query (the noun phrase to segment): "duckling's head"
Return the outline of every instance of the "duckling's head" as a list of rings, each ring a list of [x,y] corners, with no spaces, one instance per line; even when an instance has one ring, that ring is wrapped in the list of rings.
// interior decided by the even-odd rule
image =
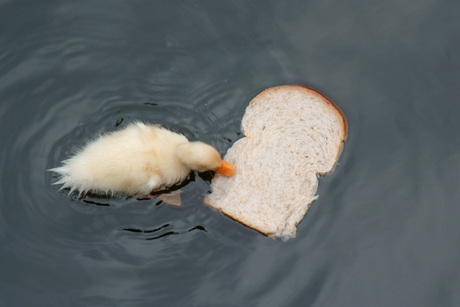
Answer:
[[[222,160],[221,156],[217,150],[211,146],[207,144],[200,142],[188,142],[178,146],[176,153],[177,158],[184,164],[192,170],[199,172],[214,170],[218,169],[221,166]]]

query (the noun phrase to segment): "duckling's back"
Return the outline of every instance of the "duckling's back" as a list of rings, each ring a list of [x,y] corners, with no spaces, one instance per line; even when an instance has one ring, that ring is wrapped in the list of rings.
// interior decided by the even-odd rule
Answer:
[[[120,192],[131,195],[136,194],[147,194],[161,186],[169,186],[186,177],[190,170],[176,159],[175,151],[178,145],[188,142],[185,136],[174,133],[166,129],[137,122],[130,125],[122,130],[103,135],[88,144],[74,156],[64,162],[63,166],[51,169],[62,176],[56,184],[63,184],[62,188],[69,188],[83,193],[89,191],[112,193]]]

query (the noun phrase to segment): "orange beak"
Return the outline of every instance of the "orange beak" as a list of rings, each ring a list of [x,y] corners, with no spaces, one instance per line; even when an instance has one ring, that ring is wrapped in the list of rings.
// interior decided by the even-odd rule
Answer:
[[[221,166],[219,168],[215,169],[215,171],[228,177],[232,176],[236,174],[236,167],[231,163],[222,160]]]

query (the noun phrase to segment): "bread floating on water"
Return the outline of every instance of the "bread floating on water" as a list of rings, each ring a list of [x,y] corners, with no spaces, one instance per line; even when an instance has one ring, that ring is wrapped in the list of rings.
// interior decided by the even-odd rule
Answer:
[[[213,170],[229,177],[235,173],[234,166],[222,160],[218,151],[211,146],[201,142],[191,142],[183,135],[172,132],[157,125],[152,125],[136,122],[121,130],[106,134],[100,136],[86,145],[72,157],[64,161],[62,166],[49,170],[57,173],[60,177],[56,184],[62,184],[61,189],[69,188],[71,194],[74,190],[79,191],[80,195],[90,191],[96,193],[110,194],[121,193],[128,195],[147,195],[155,190],[170,186],[183,180],[192,171],[203,172]]]
[[[224,159],[235,165],[238,170],[237,174],[229,179],[216,173],[211,184],[212,193],[205,197],[205,203],[221,211],[226,215],[268,236],[286,239],[295,237],[297,224],[301,221],[310,205],[317,197],[318,175],[325,175],[333,171],[341,152],[347,133],[347,126],[345,117],[338,107],[320,93],[310,88],[294,85],[285,85],[267,89],[260,93],[250,102],[242,119],[242,131],[247,136],[234,143],[225,156]]]

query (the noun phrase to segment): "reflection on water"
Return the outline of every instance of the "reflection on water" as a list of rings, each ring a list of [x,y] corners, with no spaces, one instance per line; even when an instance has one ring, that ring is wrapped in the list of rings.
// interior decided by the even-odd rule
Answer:
[[[458,223],[460,195],[456,186],[460,164],[458,128],[459,66],[454,37],[458,36],[457,4],[432,2],[364,1],[285,4],[270,0],[264,4],[206,2],[116,3],[112,1],[55,3],[0,1],[0,179],[0,302],[7,306],[130,305],[163,305],[354,306],[425,305],[454,306],[459,304]],[[317,88],[338,104],[348,116],[350,135],[339,164],[332,176],[320,178],[319,197],[299,225],[296,238],[286,243],[269,239],[203,205],[203,196],[208,193],[211,174],[191,175],[181,187],[182,207],[169,206],[157,198],[142,200],[120,196],[110,198],[91,195],[79,198],[50,184],[56,179],[46,169],[54,167],[99,133],[113,131],[135,120],[161,124],[192,139],[213,144],[222,154],[240,137],[240,121],[249,100],[266,87],[288,83],[298,83]]]

